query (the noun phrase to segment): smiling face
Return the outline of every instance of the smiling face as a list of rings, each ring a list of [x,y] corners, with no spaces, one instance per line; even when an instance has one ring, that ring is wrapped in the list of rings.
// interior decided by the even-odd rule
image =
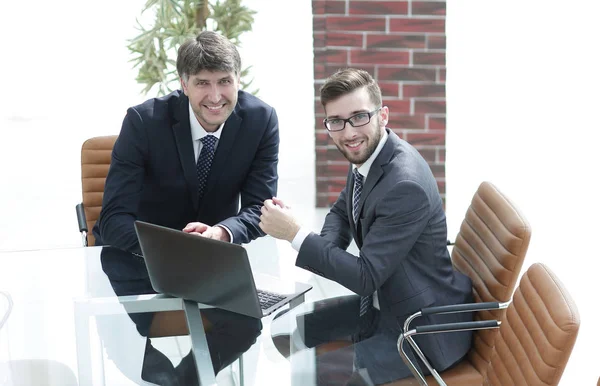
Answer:
[[[388,119],[388,109],[385,105],[379,111],[374,113],[369,123],[360,127],[353,127],[347,121],[344,130],[329,133],[336,146],[349,161],[359,167],[371,156],[377,147],[385,129]],[[327,119],[341,118],[346,119],[357,114],[364,113],[368,113],[379,108],[372,101],[366,87],[362,87],[328,102],[325,106],[325,110]]]
[[[233,72],[215,71],[203,70],[194,75],[190,75],[187,80],[182,77],[181,82],[184,93],[189,98],[192,109],[201,126],[208,132],[213,132],[217,130],[222,123],[224,123],[231,114],[237,102],[239,82],[239,77]]]

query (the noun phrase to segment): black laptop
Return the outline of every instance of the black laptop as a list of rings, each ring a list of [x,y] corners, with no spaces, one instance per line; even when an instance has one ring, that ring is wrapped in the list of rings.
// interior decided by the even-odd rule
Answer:
[[[239,245],[206,238],[199,236],[141,221],[135,221],[135,227],[153,289],[159,293],[194,301],[226,310],[257,318],[266,316],[310,290],[312,286],[302,283],[296,283],[286,293],[276,292],[277,278],[268,277],[268,281],[272,283],[274,288],[257,289],[245,248]],[[281,287],[290,288],[289,284]]]

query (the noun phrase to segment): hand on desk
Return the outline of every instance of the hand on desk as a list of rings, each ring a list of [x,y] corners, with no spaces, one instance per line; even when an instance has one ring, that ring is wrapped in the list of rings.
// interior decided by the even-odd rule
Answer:
[[[265,200],[264,205],[261,209],[261,213],[259,227],[267,234],[278,239],[292,241],[300,229],[300,225],[292,213],[291,208],[278,198],[274,197],[273,199]]]
[[[206,224],[199,222],[194,222],[187,224],[183,230],[184,232],[194,234],[200,236],[227,242],[230,242],[230,238],[229,234],[225,229],[220,226],[216,226],[212,227]]]

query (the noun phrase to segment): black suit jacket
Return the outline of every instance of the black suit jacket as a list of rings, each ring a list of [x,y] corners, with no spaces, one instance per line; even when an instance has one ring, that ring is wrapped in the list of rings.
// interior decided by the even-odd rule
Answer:
[[[406,318],[423,307],[472,302],[471,280],[453,269],[446,244],[447,238],[446,219],[436,182],[427,163],[413,147],[388,130],[389,137],[381,151],[374,161],[364,184],[359,205],[359,220],[355,227],[352,214],[353,176],[349,173],[346,185],[327,217],[320,236],[313,233],[306,238],[300,249],[296,265],[312,271],[341,284],[356,293],[365,296],[378,291],[381,314],[387,325],[395,326],[399,332]],[[470,333],[448,333],[416,336],[416,340],[438,371],[446,368],[464,355],[470,349]],[[444,316],[427,317],[416,319],[413,326],[426,322],[433,323],[470,321],[472,314],[453,314]],[[360,257],[355,256],[345,251],[350,242],[352,236],[360,250]]]
[[[93,231],[97,245],[110,245],[125,253],[141,253],[134,227],[134,220],[141,220],[180,230],[189,222],[198,221],[211,225],[222,224],[231,231],[235,243],[247,243],[263,234],[259,227],[260,209],[264,200],[276,196],[279,137],[277,116],[274,109],[250,94],[239,90],[237,104],[224,126],[216,151],[202,201],[198,196],[198,184],[189,117],[189,100],[180,90],[166,96],[149,100],[140,105],[128,109],[122,128],[113,150],[111,163],[104,191],[102,211]]]

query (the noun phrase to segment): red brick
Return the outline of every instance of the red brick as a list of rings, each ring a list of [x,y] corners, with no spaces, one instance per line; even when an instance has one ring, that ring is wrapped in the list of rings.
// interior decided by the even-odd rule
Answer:
[[[326,164],[317,165],[317,176],[332,177],[344,177],[348,174],[349,162],[340,162],[342,163]]]
[[[436,179],[437,180],[445,178],[445,164],[429,164],[429,166],[433,174]]]
[[[354,65],[357,64],[374,64],[372,63],[381,64],[404,65],[409,65],[410,53],[405,51],[392,51],[356,50],[350,51],[350,64]]]
[[[411,81],[436,82],[436,69],[418,68],[412,68],[404,67],[402,68],[386,67],[383,68],[379,68],[377,77],[379,80],[390,81]]]
[[[349,3],[349,14],[358,15],[408,15],[408,1],[357,1],[351,0]]]
[[[325,39],[325,32],[316,32],[314,33],[313,34],[313,48],[324,48],[326,44]]]
[[[380,31],[385,31],[386,23],[384,18],[366,17],[342,17],[330,16],[326,18],[326,29],[329,31]]]
[[[391,32],[412,32],[435,33],[445,33],[445,19],[436,19],[410,18],[400,17],[398,18],[392,17],[389,24]]]
[[[441,84],[404,84],[402,87],[402,94],[403,98],[441,98],[445,97],[445,85]]]
[[[320,16],[314,15],[313,18],[313,32],[324,31],[326,30],[326,19],[324,16]]]
[[[410,48],[417,49],[421,49],[426,47],[426,37],[423,35],[393,35],[387,34],[383,35],[377,34],[368,34],[366,37],[366,48],[377,48],[400,49],[406,49]]]
[[[429,35],[428,37],[427,35],[427,48],[430,49],[446,49],[446,36],[433,35]]]
[[[332,146],[326,147],[319,147],[316,152],[316,160],[317,164],[322,163],[329,161],[347,163],[348,161],[344,156],[336,147]]]
[[[314,62],[319,63],[323,63],[332,64],[337,63],[343,65],[347,64],[348,54],[347,50],[343,49],[314,49]]]
[[[427,126],[429,130],[445,130],[446,128],[446,117],[444,116],[428,116],[427,119],[428,126]]]
[[[446,2],[416,1],[412,1],[411,10],[412,15],[423,15],[442,16],[446,16]]]
[[[399,83],[378,82],[378,84],[384,97],[398,97],[399,95],[399,91],[400,87]]]
[[[444,163],[446,159],[446,149],[444,148],[440,148],[436,150],[438,151],[437,157],[437,161],[441,163]]]
[[[345,14],[346,10],[346,0],[313,0],[312,5],[313,15],[334,14]]]
[[[317,191],[320,193],[326,193],[330,194],[337,195],[343,190],[346,185],[346,178],[347,174],[345,172],[343,176],[328,176],[324,178],[320,178],[317,182]],[[346,166],[346,172],[348,169],[348,163]]]
[[[425,119],[424,115],[408,115],[410,114],[399,115],[392,113],[389,118],[387,126],[395,130],[406,129],[425,129]]]
[[[383,102],[382,100],[383,105],[388,107],[391,114],[392,113],[409,114],[410,112],[410,101],[408,100],[402,100],[398,99],[394,100],[383,98]]]
[[[404,140],[405,140],[405,130],[399,130],[394,128],[390,128],[398,137]]]
[[[327,208],[331,206],[333,204],[329,202],[329,197],[327,194],[323,194],[319,193],[316,198],[316,206],[319,208]]]
[[[347,64],[338,64],[320,63],[314,62],[314,79],[323,81],[330,76],[340,69],[347,67]],[[372,66],[361,66],[364,70],[368,71],[373,75],[375,67],[373,64]]]
[[[334,143],[330,139],[329,135],[326,130],[323,126],[321,122],[318,122],[317,125],[318,129],[315,135],[315,143],[316,147],[323,146],[327,146]]]
[[[446,69],[444,68],[439,68],[441,69],[437,69],[437,81],[440,82],[445,83],[446,81]]]
[[[332,46],[353,47],[363,47],[363,33],[344,33],[328,32],[325,36],[325,44],[330,47]]]
[[[406,140],[411,144],[416,147],[420,145],[445,145],[445,131],[440,131],[438,132],[416,133],[410,132],[406,133]]]
[[[445,66],[445,62],[446,56],[445,52],[413,52],[413,65],[430,65]]]
[[[436,151],[435,149],[427,148],[420,148],[422,149],[417,148],[418,151],[425,160],[429,163],[435,163],[436,161]]]
[[[415,113],[418,114],[420,113],[425,114],[429,113],[440,114],[446,114],[446,100],[438,101],[424,101],[416,100],[415,103]]]

